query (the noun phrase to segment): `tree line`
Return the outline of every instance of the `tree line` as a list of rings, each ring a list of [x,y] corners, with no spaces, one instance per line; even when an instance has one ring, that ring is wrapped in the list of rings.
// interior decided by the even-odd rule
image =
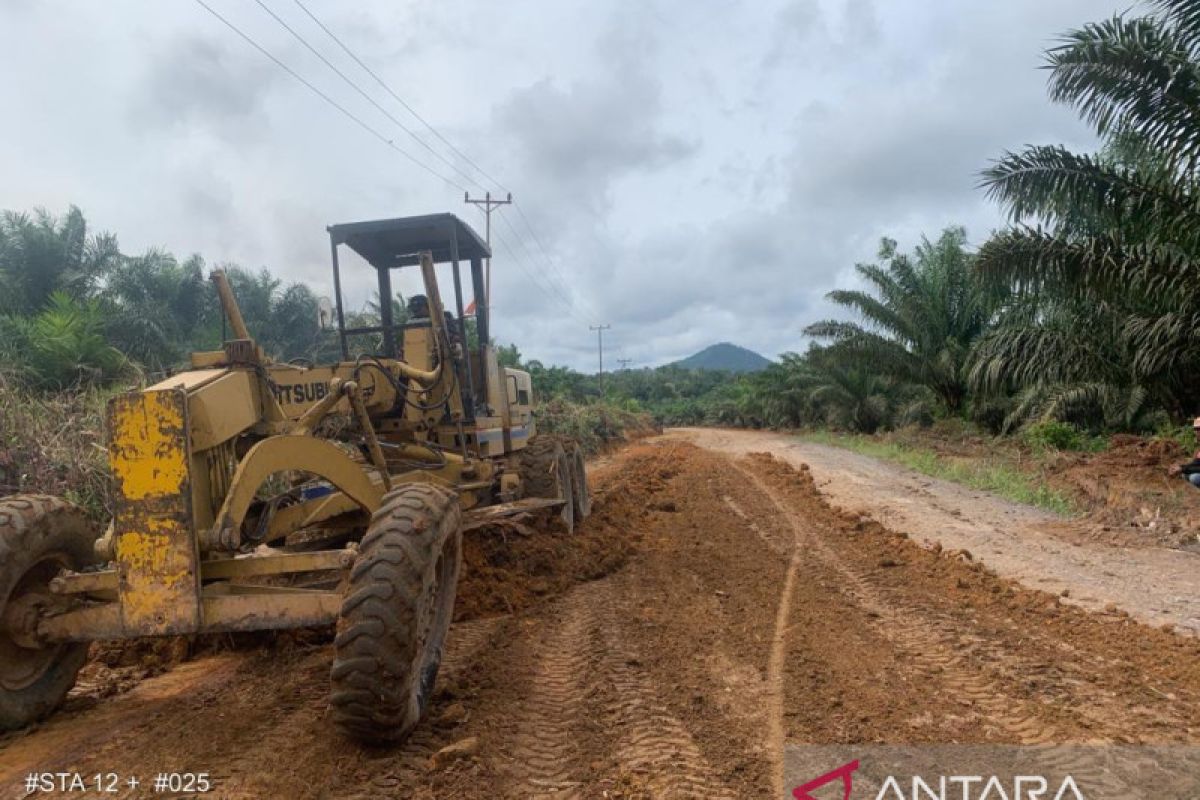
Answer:
[[[0,212],[0,372],[11,381],[37,390],[56,390],[157,377],[185,366],[189,352],[219,349],[229,334],[206,264],[198,254],[184,259],[156,248],[139,255],[122,254],[114,234],[92,232],[81,210],[73,206],[60,217],[41,209],[28,213]],[[334,361],[341,357],[335,335],[318,324],[318,297],[305,283],[286,283],[264,268],[254,271],[222,263],[243,315],[257,342],[276,360]],[[378,296],[359,310],[347,313],[348,327],[379,325]],[[408,315],[403,296],[392,297],[394,319],[402,323]],[[378,343],[366,338],[353,343],[362,352],[378,349]]]

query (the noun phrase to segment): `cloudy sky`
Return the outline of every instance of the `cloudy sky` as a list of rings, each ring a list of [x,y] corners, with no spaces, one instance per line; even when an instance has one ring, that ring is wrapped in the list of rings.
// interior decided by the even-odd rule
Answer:
[[[1040,142],[1092,147],[1092,138],[1071,112],[1047,103],[1039,55],[1061,32],[1129,6],[1105,0],[755,0],[554,0],[355,0],[304,0],[306,6],[447,140],[515,195],[525,218],[508,208],[495,224],[494,326],[497,339],[517,342],[525,356],[594,370],[595,340],[588,323],[608,322],[607,355],[644,366],[668,362],[717,341],[732,341],[771,356],[803,347],[802,327],[831,313],[823,294],[853,284],[853,263],[873,259],[880,236],[896,237],[904,248],[950,224],[962,224],[978,244],[1003,220],[975,186],[979,170],[1004,150]],[[426,144],[420,144],[322,63],[254,0],[205,0],[219,13],[393,144],[391,148],[326,103],[192,0],[0,0],[0,109],[0,209],[81,207],[95,227],[116,232],[126,253],[153,247],[270,270],[330,294],[326,224],[441,211],[457,212],[482,231],[482,218],[462,203],[462,190],[500,189],[435,138],[331,40],[293,0],[261,1]],[[347,302],[360,306],[371,291],[371,269],[347,265]],[[403,150],[449,180],[432,176],[396,151]]]

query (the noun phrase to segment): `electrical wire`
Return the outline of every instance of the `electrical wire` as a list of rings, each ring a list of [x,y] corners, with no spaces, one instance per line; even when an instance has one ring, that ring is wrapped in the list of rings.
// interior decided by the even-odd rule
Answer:
[[[324,101],[384,144],[436,178],[461,191],[467,191],[466,187],[441,174],[399,147],[391,140],[326,94],[261,45],[255,40],[214,9],[203,0],[194,1],[262,54]]]
[[[545,274],[544,277],[548,285],[552,287],[565,302],[574,307],[579,307],[568,285],[560,281],[555,281],[550,274]],[[531,252],[518,232],[504,214],[498,214],[500,218],[517,239],[523,251],[533,260]],[[578,309],[585,314],[591,313],[596,319],[600,318],[590,306]]]
[[[386,82],[365,63],[337,36],[299,0],[293,0],[314,23],[318,26],[360,67],[369,75],[394,99],[425,127],[433,135],[454,153],[504,193],[511,193],[506,187],[484,170],[474,161],[450,142],[395,92],[391,88]]]
[[[451,151],[474,169],[503,193],[511,194],[510,190],[461,150],[455,146],[396,92],[321,20],[300,0],[294,0],[295,4],[348,56],[398,103]],[[547,278],[548,283],[558,282],[559,287],[568,287],[570,283],[562,270],[551,256],[520,205],[515,200],[513,204],[525,227],[534,241],[551,273]],[[384,110],[388,117],[446,163],[451,163]],[[509,226],[522,249],[528,250],[523,237],[509,222]],[[455,168],[456,172],[482,189],[487,190],[482,184]],[[572,294],[557,289],[573,307],[577,304]],[[363,90],[330,65],[345,80],[361,94],[365,94]],[[289,28],[292,33],[307,47],[315,52],[311,46]],[[580,310],[599,317],[591,307]],[[255,0],[259,5],[263,5],[263,0]],[[372,99],[372,104],[380,107]],[[318,54],[322,61],[328,62]]]
[[[314,85],[203,0],[194,0],[201,7],[322,100],[394,151],[439,180],[465,193],[468,189],[457,181],[442,174],[397,145],[390,139]],[[537,235],[527,217],[518,204],[517,211],[552,273],[530,269],[501,236],[496,237],[509,255],[540,289],[553,299],[555,295],[566,304],[565,308],[575,320],[585,325],[592,324],[577,312],[582,312],[570,291],[562,287],[569,285]],[[459,169],[385,109],[356,83],[335,66],[261,0],[254,0],[261,8],[336,74],[401,129],[430,152],[475,186],[486,188]],[[299,0],[293,1],[349,56],[440,141],[488,180],[506,193],[507,188],[451,143],[396,93]],[[523,237],[502,214],[501,217],[526,254],[531,253]]]
[[[512,204],[522,222],[542,254],[546,262],[557,276],[564,284],[569,286],[570,283],[558,265],[551,256],[533,227],[520,204],[515,201]],[[595,313],[595,308],[590,303],[586,303],[598,319],[601,315]]]
[[[402,122],[393,115],[369,94],[331,62],[262,0],[255,0],[256,4],[276,21],[282,27],[348,85],[415,141],[452,170],[460,177],[480,188],[485,188],[472,177],[461,170],[452,162],[439,153]]]
[[[506,239],[493,229],[493,237],[509,257],[549,299],[559,302],[563,301],[561,296],[557,297],[555,292],[550,288],[551,284],[543,283],[538,277],[535,271],[531,270],[522,257],[511,247]],[[572,302],[568,298],[565,309],[575,320],[585,326],[592,324],[578,313]]]

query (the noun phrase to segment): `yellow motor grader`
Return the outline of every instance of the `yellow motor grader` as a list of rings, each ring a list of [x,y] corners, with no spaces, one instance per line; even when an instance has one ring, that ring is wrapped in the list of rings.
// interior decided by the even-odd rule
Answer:
[[[500,366],[490,343],[483,263],[491,254],[477,233],[451,213],[330,226],[339,359],[335,364],[274,363],[251,338],[223,272],[212,274],[232,337],[220,351],[192,353],[190,368],[143,390],[116,396],[108,407],[108,456],[114,484],[114,518],[101,537],[76,507],[56,497],[29,495],[0,498],[0,730],[19,728],[53,711],[73,685],[90,641],[337,625],[330,687],[333,718],[346,733],[367,741],[399,741],[416,725],[429,699],[453,613],[463,530],[525,511],[556,515],[569,530],[590,508],[582,452],[568,440],[536,433],[529,373]],[[378,326],[347,328],[343,309],[339,252],[351,249],[376,270],[381,301]],[[393,269],[418,268],[426,295],[405,321],[398,321],[391,305]],[[443,308],[437,265],[448,265],[454,288],[454,309]],[[460,264],[469,263],[475,330],[469,332]]]

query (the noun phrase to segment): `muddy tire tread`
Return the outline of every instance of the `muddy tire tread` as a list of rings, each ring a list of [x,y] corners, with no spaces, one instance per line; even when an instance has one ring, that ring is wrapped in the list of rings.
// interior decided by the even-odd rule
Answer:
[[[418,613],[427,590],[427,581],[449,536],[455,539],[456,555],[462,515],[456,495],[443,488],[427,484],[401,486],[386,495],[359,547],[359,555],[349,574],[349,588],[342,605],[339,628],[335,641],[336,656],[331,671],[331,703],[334,720],[343,731],[359,740],[388,742],[403,739],[418,722],[428,697],[413,699],[420,679]]]
[[[0,613],[9,594],[32,564],[50,552],[62,552],[70,558],[72,568],[79,569],[94,561],[93,546],[97,532],[80,508],[60,498],[38,494],[25,494],[0,498]],[[0,731],[16,730],[47,716],[60,704],[75,682],[76,676],[86,659],[88,648],[86,643],[65,645],[57,661],[31,686],[15,691],[0,690]]]

